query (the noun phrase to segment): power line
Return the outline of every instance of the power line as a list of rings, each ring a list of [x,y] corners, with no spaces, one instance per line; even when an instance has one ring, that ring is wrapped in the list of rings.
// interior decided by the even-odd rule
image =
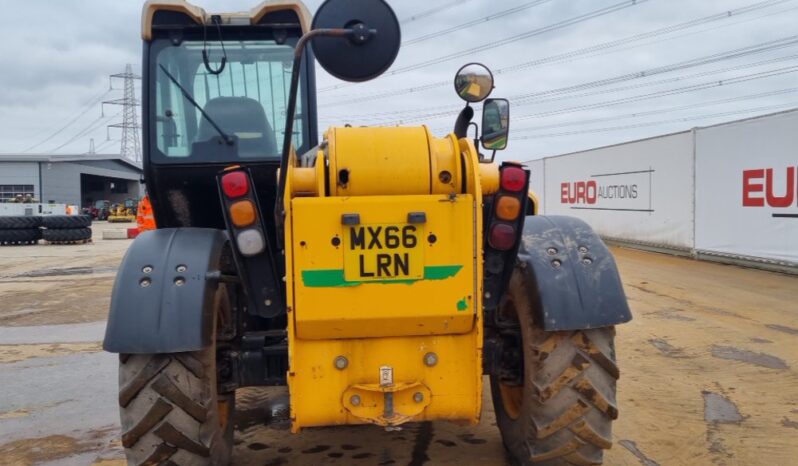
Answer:
[[[100,151],[108,147],[112,144],[116,142],[121,142],[121,139],[109,139],[104,142],[97,147],[95,151],[96,153],[100,153]]]
[[[617,87],[578,94],[540,99],[525,99],[515,105],[516,107],[537,104],[544,104],[583,97],[593,97],[606,94],[618,93],[619,92],[678,82],[715,75],[732,71],[736,71],[758,67],[771,64],[794,60],[798,55],[797,54],[763,60],[756,62],[746,63],[697,73],[681,75],[669,78]]]
[[[108,120],[114,118],[122,113],[121,109],[120,111],[113,115],[104,117],[99,117],[95,120],[90,123],[89,125],[62,144],[50,150],[51,153],[56,151],[75,141],[76,140],[81,137],[89,134],[98,129]]]
[[[749,5],[670,26],[612,41],[607,42],[573,52],[557,55],[553,57],[548,57],[519,64],[504,68],[501,72],[511,72],[525,69],[554,61],[560,61],[565,58],[614,47],[632,41],[636,41],[683,30],[713,22],[756,11],[794,0],[766,0]]]
[[[391,76],[433,65],[505,45],[577,24],[583,22],[631,7],[639,5],[650,0],[624,0],[624,1],[580,15],[549,25],[475,47],[402,67],[396,68],[384,74],[384,76]],[[323,92],[350,85],[352,83],[346,83],[319,89],[318,92]],[[772,1],[790,1],[788,0],[769,0]]]
[[[479,24],[483,24],[518,12],[523,11],[548,2],[553,0],[535,0],[521,5],[486,16],[469,21],[456,26],[426,34],[407,40],[402,43],[403,46],[411,45],[425,41],[433,38],[438,37]]]
[[[621,130],[640,128],[680,122],[696,121],[697,120],[730,116],[763,111],[769,112],[780,109],[793,108],[798,106],[798,101],[789,103],[757,107],[698,116],[677,118],[652,122],[608,127],[547,134],[516,137],[512,140],[520,140],[537,139],[570,136],[583,134],[609,132]]]
[[[527,100],[531,98],[559,95],[581,90],[590,89],[653,76],[697,67],[724,61],[772,51],[798,44],[798,35],[795,35],[779,39],[696,58],[613,77],[541,92],[523,94],[512,97],[517,100]]]
[[[26,153],[43,144],[49,141],[61,133],[77,121],[103,99],[107,95],[113,90],[109,89],[98,95],[90,99],[88,103],[83,106],[81,111],[60,128],[35,144],[23,150],[22,152]]]
[[[739,76],[723,80],[715,80],[697,84],[670,89],[644,94],[588,104],[534,114],[525,115],[518,117],[514,117],[513,121],[521,121],[536,118],[540,118],[617,105],[636,102],[708,89],[713,88],[732,85],[750,81],[788,74],[798,72],[798,65]]]
[[[400,24],[405,24],[423,19],[445,10],[462,4],[467,2],[470,0],[456,0],[446,4],[435,7],[429,9],[402,19],[400,20]]]
[[[385,74],[390,76],[436,64],[480,52],[512,43],[525,39],[567,27],[631,7],[639,5],[650,0],[624,0],[624,1],[580,15],[549,25],[529,31],[458,52],[452,53],[424,61],[415,64],[397,68]]]
[[[514,116],[511,120],[515,122],[535,118],[540,118],[611,106],[635,102],[691,92],[736,84],[753,80],[767,78],[797,72],[798,65],[739,76],[723,80],[715,80],[692,85],[658,91],[646,94],[588,104],[533,114]],[[561,97],[540,102],[538,103],[549,102],[564,99]],[[738,68],[750,67],[750,65],[742,65]],[[701,74],[712,74],[721,70]],[[414,121],[413,117],[405,121]],[[431,119],[431,117],[420,118],[421,119]],[[632,88],[641,86],[628,86]],[[625,90],[625,88],[620,88],[619,90]],[[606,93],[606,90],[599,93]],[[793,56],[787,58],[797,58]]]
[[[537,66],[570,61],[579,57],[592,57],[608,53],[608,50],[631,43],[676,32],[746,14],[788,2],[794,0],[766,0],[738,8],[649,31],[587,47],[530,61],[520,63],[497,69],[494,74],[510,73]],[[452,80],[446,80],[364,96],[351,96],[338,102],[333,102],[330,106],[363,102],[412,93],[422,92],[451,84]],[[319,92],[336,89],[347,85],[345,83],[334,86],[320,89]],[[676,36],[676,38],[695,33],[695,32]],[[656,43],[667,39],[661,39],[651,43]]]
[[[791,87],[777,90],[713,100],[692,104],[639,112],[596,118],[571,121],[518,129],[514,129],[514,133],[532,132],[537,131],[574,126],[582,126],[611,121],[621,120],[633,118],[638,118],[700,108],[709,106],[725,104],[777,96],[798,92],[798,87]]]
[[[509,97],[515,107],[537,104],[543,104],[581,97],[592,97],[600,95],[665,84],[766,65],[796,59],[798,55],[792,55],[743,64],[653,81],[572,95],[567,94],[580,90],[592,89],[629,80],[646,78],[659,74],[713,63],[726,59],[738,58],[755,53],[767,52],[798,43],[798,35],[780,40],[768,42],[766,48],[761,44],[703,57],[674,64],[591,82],[534,93],[513,96]],[[456,114],[462,106],[447,106],[445,111],[438,106],[439,111],[423,114],[410,111],[386,112],[382,114],[363,115],[359,118],[391,124],[398,123],[404,124],[409,122],[440,118]],[[404,113],[409,115],[405,118],[398,116]],[[433,110],[429,108],[421,111]]]

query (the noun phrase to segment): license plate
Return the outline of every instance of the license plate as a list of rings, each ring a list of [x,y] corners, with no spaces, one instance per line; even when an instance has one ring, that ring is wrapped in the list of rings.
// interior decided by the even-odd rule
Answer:
[[[423,226],[412,224],[367,224],[347,227],[344,233],[344,266],[345,280],[349,282],[411,280],[423,279],[424,274],[423,251]]]

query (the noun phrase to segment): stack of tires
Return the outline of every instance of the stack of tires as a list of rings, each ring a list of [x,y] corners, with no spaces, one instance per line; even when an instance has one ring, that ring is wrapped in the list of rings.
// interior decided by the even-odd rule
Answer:
[[[0,216],[0,245],[17,245],[36,244],[42,237],[42,230],[40,229],[42,217],[38,216]]]
[[[44,228],[41,232],[42,238],[50,243],[58,244],[84,242],[91,239],[92,233],[90,228],[92,220],[90,215],[50,215],[41,217],[41,221]]]

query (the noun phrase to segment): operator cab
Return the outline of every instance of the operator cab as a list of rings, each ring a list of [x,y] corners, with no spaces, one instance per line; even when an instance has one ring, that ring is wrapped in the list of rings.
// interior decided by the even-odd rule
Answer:
[[[309,14],[299,2],[278,8],[266,3],[247,13],[219,15],[208,15],[190,6],[171,10],[155,9],[152,13],[151,27],[144,30],[143,110],[145,114],[143,136],[145,174],[158,226],[225,228],[215,176],[223,167],[244,162],[251,171],[259,197],[265,206],[274,203],[282,140],[284,136],[294,53],[296,43],[309,26]],[[311,50],[306,48],[302,62],[291,141],[300,154],[317,144],[315,79]],[[268,231],[273,242],[276,233]]]

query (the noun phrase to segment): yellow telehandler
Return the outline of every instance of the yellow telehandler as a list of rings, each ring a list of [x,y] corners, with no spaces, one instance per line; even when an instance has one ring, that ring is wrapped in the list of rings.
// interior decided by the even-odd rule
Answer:
[[[243,13],[210,14],[182,0],[154,0],[144,5],[142,90],[144,174],[157,228],[140,234],[131,245],[115,280],[104,348],[119,355],[119,398],[123,445],[130,464],[222,465],[231,462],[236,389],[249,386],[288,385],[292,432],[319,426],[362,424],[390,427],[420,421],[480,422],[483,385],[490,386],[498,426],[509,454],[520,464],[601,464],[603,450],[611,447],[611,423],[617,416],[614,326],[632,319],[613,258],[598,236],[577,218],[537,216],[537,199],[529,192],[529,170],[518,163],[493,163],[495,151],[506,147],[510,117],[508,100],[488,98],[494,87],[491,71],[476,62],[461,67],[455,78],[455,93],[467,101],[450,134],[438,138],[426,127],[331,126],[318,138],[314,62],[339,79],[355,82],[376,78],[393,64],[401,41],[397,17],[384,0],[326,0],[313,17],[299,1],[271,0]],[[483,137],[468,138],[476,104],[481,102]]]

